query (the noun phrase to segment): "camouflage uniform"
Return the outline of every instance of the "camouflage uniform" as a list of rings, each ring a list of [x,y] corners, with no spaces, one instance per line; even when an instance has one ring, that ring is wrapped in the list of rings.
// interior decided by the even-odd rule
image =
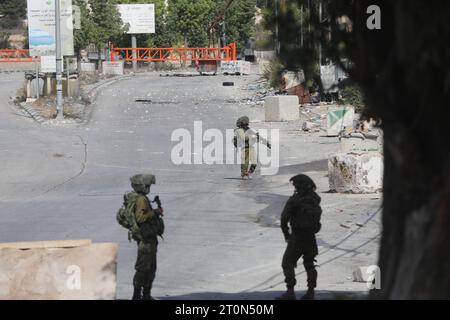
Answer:
[[[282,260],[282,266],[286,284],[288,290],[280,299],[295,299],[295,295],[294,288],[296,284],[295,271],[299,259],[303,256],[303,263],[307,276],[308,293],[302,298],[309,299],[314,299],[314,290],[317,284],[317,272],[315,266],[315,259],[318,254],[318,249],[315,234],[321,229],[320,220],[321,211],[320,203],[321,199],[315,192],[315,184],[310,178],[304,175],[299,175],[291,179],[294,183],[296,190],[294,194],[287,202],[281,216],[281,228],[287,242],[287,247]],[[289,229],[290,224],[291,233]]]
[[[154,218],[160,213],[160,209],[153,209],[147,196],[150,190],[150,185],[155,183],[154,176],[148,175],[138,175],[131,178],[133,190],[140,195],[136,201],[135,214],[136,221],[140,229],[142,240],[137,240],[138,251],[135,266],[136,272],[133,279],[134,291],[133,300],[147,299],[151,299],[151,291],[157,268],[157,248],[158,244],[155,221]]]
[[[241,177],[244,177],[254,173],[257,167],[257,154],[255,144],[261,142],[270,148],[271,147],[269,142],[263,138],[259,136],[259,134],[253,130],[249,128],[249,117],[242,117],[237,120],[234,139],[234,143],[235,147],[241,149]]]

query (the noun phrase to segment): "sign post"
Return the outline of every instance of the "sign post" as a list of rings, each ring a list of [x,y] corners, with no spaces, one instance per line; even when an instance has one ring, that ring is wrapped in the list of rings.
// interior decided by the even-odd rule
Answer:
[[[123,4],[117,6],[124,24],[129,26],[127,33],[131,35],[132,57],[133,72],[137,72],[137,41],[136,34],[142,34],[155,33],[155,11],[154,4]]]
[[[29,35],[29,39],[30,55],[39,57],[46,56],[54,56],[56,61],[55,69],[57,84],[57,118],[63,117],[62,94],[62,77],[61,73],[62,69],[62,57],[66,55],[70,56],[74,55],[73,34],[72,0],[27,0]]]
[[[60,8],[60,0],[55,0],[55,23],[56,27],[55,31],[56,37],[56,88],[57,92],[56,99],[57,115],[57,119],[63,119],[63,111],[62,90],[62,69],[61,62],[62,64],[61,47],[61,28],[60,19],[61,15]]]

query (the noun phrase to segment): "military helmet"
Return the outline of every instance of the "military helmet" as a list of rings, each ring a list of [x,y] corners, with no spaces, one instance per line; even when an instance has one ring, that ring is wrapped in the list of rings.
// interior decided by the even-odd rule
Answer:
[[[246,116],[242,116],[244,117],[241,117],[237,120],[236,125],[239,128],[248,126],[250,121],[248,117]]]
[[[305,194],[306,193],[313,192],[316,190],[316,186],[313,180],[308,176],[303,174],[299,174],[291,178],[290,180],[293,184],[299,193]]]
[[[138,193],[148,194],[150,191],[150,187],[151,185],[156,183],[156,179],[154,175],[148,174],[139,174],[132,176],[130,179],[133,190]]]

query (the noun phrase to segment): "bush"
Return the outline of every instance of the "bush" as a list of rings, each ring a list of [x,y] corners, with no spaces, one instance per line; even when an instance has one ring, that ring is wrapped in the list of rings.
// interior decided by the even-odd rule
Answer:
[[[270,61],[270,62],[265,68],[263,72],[263,77],[268,81],[270,86],[275,89],[279,89],[282,83],[282,74],[285,69],[278,58],[276,58]]]
[[[363,95],[361,90],[359,86],[353,83],[346,81],[344,81],[339,84],[339,90],[341,98],[341,103],[350,105],[354,107],[356,112],[360,113],[363,109],[365,105]]]
[[[0,33],[0,49],[4,49],[9,48],[9,34],[7,33]]]

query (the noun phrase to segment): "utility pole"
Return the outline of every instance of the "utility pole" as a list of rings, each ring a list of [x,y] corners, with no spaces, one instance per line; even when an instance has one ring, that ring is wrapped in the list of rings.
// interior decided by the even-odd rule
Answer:
[[[303,11],[303,5],[301,5],[300,12],[300,45],[302,49],[304,45],[303,32],[303,17],[304,19],[303,14],[304,14]]]
[[[322,2],[323,1],[319,0],[319,29],[320,33],[319,42],[319,66],[323,65],[322,64],[322,34],[323,36],[322,29]]]
[[[278,56],[280,54],[280,50],[279,33],[279,17],[278,4],[278,0],[275,0],[275,7],[276,23],[275,27],[276,39],[276,52]]]
[[[227,44],[226,28],[226,12],[224,13],[223,28],[223,46],[224,48]]]
[[[132,64],[133,68],[133,72],[137,73],[137,39],[135,34],[133,34],[131,35],[132,45],[132,55],[133,59]]]
[[[60,0],[55,0],[55,8],[56,42],[56,90],[57,88],[56,97],[57,119],[64,119],[63,113],[62,84],[62,67],[61,62],[62,64],[61,43],[61,27],[60,23],[61,19],[60,4]]]

